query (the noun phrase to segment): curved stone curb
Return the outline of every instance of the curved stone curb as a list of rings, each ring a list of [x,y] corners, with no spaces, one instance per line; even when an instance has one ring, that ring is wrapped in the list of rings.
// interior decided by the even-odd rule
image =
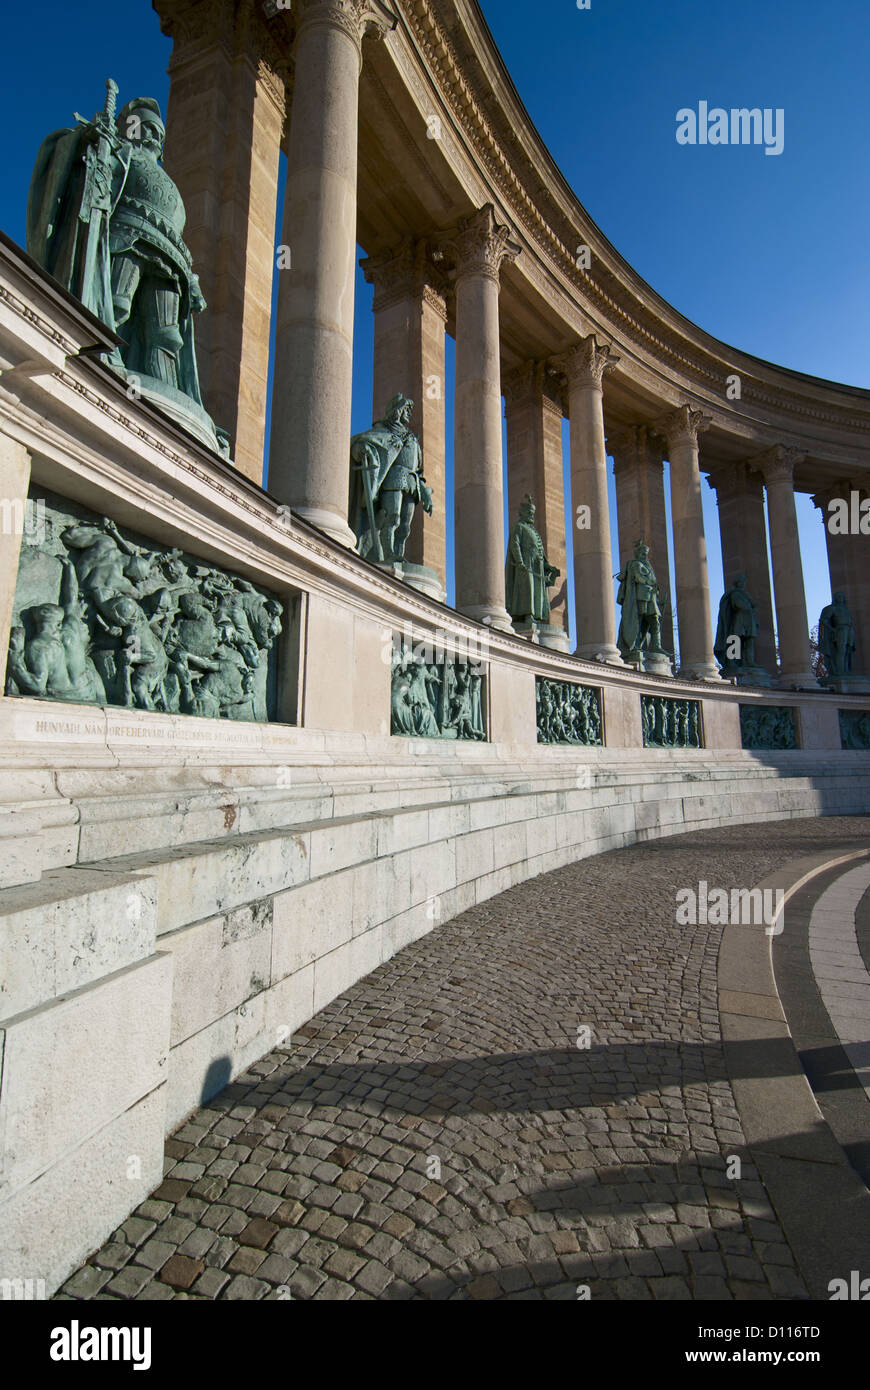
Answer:
[[[828,1299],[831,1279],[848,1277],[853,1268],[866,1273],[870,1248],[870,1194],[851,1166],[820,1109],[802,1067],[781,1004],[774,975],[771,950],[774,937],[763,928],[728,925],[724,931],[718,961],[720,1025],[730,1079],[746,1141],[813,1299]],[[783,889],[786,894],[783,924],[787,931],[788,901],[816,877],[837,867],[867,859],[870,849],[834,855],[824,854],[798,859],[754,886],[761,889]]]

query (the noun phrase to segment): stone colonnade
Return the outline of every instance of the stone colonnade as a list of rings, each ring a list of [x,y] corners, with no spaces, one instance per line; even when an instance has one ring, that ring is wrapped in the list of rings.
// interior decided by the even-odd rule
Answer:
[[[362,264],[374,290],[374,413],[377,418],[397,390],[413,398],[427,479],[440,503],[431,519],[418,512],[405,554],[445,578],[445,339],[449,310],[454,314],[456,346],[454,482],[456,604],[461,613],[509,631],[505,605],[502,394],[506,401],[508,486],[511,520],[526,492],[534,496],[545,550],[563,576],[554,593],[550,632],[539,640],[567,647],[566,548],[561,420],[569,417],[575,600],[579,656],[618,663],[607,467],[608,452],[614,458],[621,565],[639,539],[646,539],[663,594],[671,594],[662,464],[668,460],[681,675],[718,681],[702,508],[700,435],[712,422],[693,402],[665,403],[640,422],[606,429],[605,377],[621,359],[591,333],[545,359],[526,362],[501,381],[500,287],[504,269],[523,253],[506,218],[488,203],[451,229],[426,229]],[[290,259],[279,279],[268,487],[276,497],[345,546],[354,546],[348,508],[357,205],[359,83],[366,35],[384,36],[396,19],[382,0],[298,0],[282,244]],[[235,11],[233,42],[191,44],[175,35],[167,159],[189,207],[188,238],[198,263],[211,268],[219,288],[202,350],[207,401],[220,422],[236,427],[235,462],[257,480],[263,440],[251,422],[264,419],[268,348],[269,275],[274,260],[268,223],[276,208],[278,151],[283,117],[281,61],[254,60]],[[793,487],[799,451],[776,445],[736,463],[710,462],[710,482],[717,494],[726,586],[744,572],[760,618],[757,661],[777,673],[764,504],[766,489],[781,684],[814,687]],[[855,614],[862,651],[870,654],[870,593],[856,538],[828,538],[832,585],[845,591]],[[206,89],[215,108],[201,130],[211,163],[206,162],[189,124]],[[247,143],[220,125],[227,102],[248,113]],[[666,610],[661,634],[673,651],[673,615]],[[185,115],[184,146],[170,133]],[[163,0],[161,11],[170,12],[185,0]],[[207,243],[217,226],[217,248]]]

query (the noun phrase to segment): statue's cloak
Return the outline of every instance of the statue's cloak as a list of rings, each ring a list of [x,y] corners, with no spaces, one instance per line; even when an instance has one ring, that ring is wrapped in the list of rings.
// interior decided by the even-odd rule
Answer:
[[[550,607],[546,581],[546,562],[542,541],[536,529],[528,524],[518,521],[511,536],[506,560],[505,581],[506,605],[511,617],[518,619],[531,618],[544,623],[549,621]]]
[[[634,571],[636,562],[632,559],[619,577],[619,586],[617,594],[617,603],[622,605],[622,609],[618,640],[619,649],[623,655],[634,650],[640,633],[641,621],[637,598],[637,586],[634,580]]]
[[[849,620],[848,624],[832,620],[838,612],[838,605],[830,604],[823,609],[820,617],[818,633],[818,647],[821,655],[829,661],[835,662],[843,658],[848,665],[848,657],[856,648],[854,623],[847,608],[845,612]]]
[[[59,129],[46,137],[39,149],[29,189],[26,222],[26,248],[29,254],[61,284],[109,327],[114,329],[110,282],[110,263],[107,221],[103,219],[93,284],[90,288],[84,285],[84,265],[89,227],[79,216],[84,192],[86,143],[84,127]],[[113,157],[112,208],[118,202],[126,176],[128,162]]]
[[[728,637],[737,636],[741,638],[756,637],[759,627],[754,604],[749,593],[736,587],[723,595],[719,607],[717,627],[714,643],[714,654],[722,667],[730,663],[727,652]],[[734,595],[743,595],[743,601],[735,599]]]
[[[365,458],[374,459],[377,468],[370,474],[374,509],[377,513],[378,496],[393,465],[407,448],[409,456],[407,460],[409,471],[419,471],[419,444],[415,436],[404,428],[398,431],[387,421],[379,421],[363,432],[352,437],[350,448],[352,467],[350,483],[349,514],[350,524],[360,540],[369,529],[365,489],[363,481],[363,469],[359,466]]]
[[[183,342],[178,355],[178,380],[182,392],[202,406],[195,350],[194,325],[188,271],[184,256],[173,246],[155,222],[150,226],[144,209],[140,226],[127,221],[113,225],[112,216],[121,199],[131,166],[132,150],[128,143],[111,156],[111,199],[108,217],[102,217],[93,281],[87,286],[84,273],[89,224],[79,217],[85,188],[87,142],[84,127],[56,130],[43,141],[37,155],[29,191],[26,224],[26,249],[31,256],[105,324],[123,339],[125,346],[111,355],[111,364],[130,373],[147,376],[148,348],[145,326],[136,314],[119,328],[115,321],[111,284],[111,257],[129,251],[157,272],[176,279],[181,297],[178,323]]]

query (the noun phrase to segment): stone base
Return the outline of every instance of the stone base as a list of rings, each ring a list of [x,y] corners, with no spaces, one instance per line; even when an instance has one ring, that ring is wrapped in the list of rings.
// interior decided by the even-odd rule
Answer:
[[[723,680],[723,676],[716,664],[700,660],[696,661],[690,659],[681,663],[679,674],[680,678],[701,681],[708,681],[712,683],[719,683]]]
[[[755,666],[746,666],[733,668],[723,667],[721,673],[722,679],[734,681],[738,686],[770,689],[773,685],[773,680],[769,672],[762,668]]]
[[[673,677],[673,660],[666,652],[637,652],[628,654],[621,658],[624,665],[634,668],[640,673],[646,673],[661,676]]]
[[[512,619],[512,627],[515,634],[524,638],[534,644],[539,644],[539,626],[534,620],[528,619],[524,620]]]
[[[130,374],[126,377],[137,389],[143,398],[163,411],[205,445],[226,458],[230,458],[230,442],[225,432],[218,430],[208,413],[190,397],[168,384],[148,375]]]
[[[825,690],[842,695],[856,694],[864,694],[870,692],[870,678],[857,675],[822,678],[819,683]]]
[[[561,625],[549,624],[538,624],[538,640],[541,646],[566,653],[570,652],[570,642],[568,634]]]
[[[513,635],[514,630],[510,616],[506,609],[493,605],[470,605],[458,609],[462,614],[472,620]]]
[[[661,676],[672,677],[673,673],[672,658],[665,653],[648,653],[643,656],[642,668],[645,673]]]
[[[302,506],[293,506],[292,513],[325,533],[332,539],[349,549],[356,551],[358,542],[355,534],[347,523],[335,513],[325,509]]]
[[[440,603],[446,602],[446,592],[436,571],[428,567],[404,560],[379,563],[377,567],[392,575],[422,593]]]
[[[625,661],[617,647],[605,644],[578,644],[574,654],[585,660],[620,666],[633,663]]]
[[[820,690],[821,682],[811,671],[795,673],[781,673],[774,683],[776,689],[793,691],[802,690]]]

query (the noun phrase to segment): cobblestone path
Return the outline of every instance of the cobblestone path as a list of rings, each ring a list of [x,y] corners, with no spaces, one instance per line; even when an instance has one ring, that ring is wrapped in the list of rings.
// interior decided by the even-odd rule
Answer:
[[[715,970],[721,927],[675,925],[675,891],[705,879],[711,887],[751,886],[790,858],[867,843],[870,820],[849,818],[741,826],[668,839],[588,859],[520,886],[433,931],[344,994],[295,1034],[288,1049],[270,1054],[192,1116],[168,1143],[164,1184],[65,1285],[58,1298],[576,1299],[583,1284],[593,1299],[793,1299],[807,1296],[793,1256],[752,1164],[745,1157],[739,1182],[727,1176],[727,1157],[741,1152],[742,1134],[720,1046]],[[578,1030],[589,1028],[588,1046],[578,1046]]]

